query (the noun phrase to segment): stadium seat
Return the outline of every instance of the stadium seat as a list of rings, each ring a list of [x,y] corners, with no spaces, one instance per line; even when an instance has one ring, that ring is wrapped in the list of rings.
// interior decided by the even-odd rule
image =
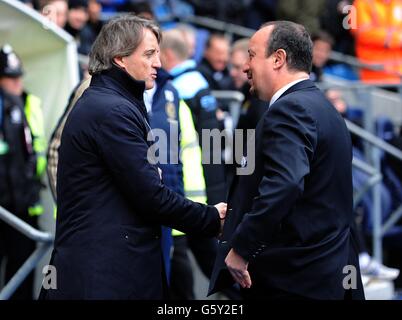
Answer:
[[[384,176],[384,182],[388,187],[390,191],[392,198],[393,204],[392,208],[395,209],[402,204],[402,183],[393,170],[387,163],[387,158],[383,151],[381,154],[381,160],[382,172]],[[387,142],[390,142],[395,136],[395,132],[394,125],[390,118],[385,116],[379,116],[376,120],[376,132],[377,136]]]
[[[364,213],[363,222],[363,227],[366,233],[371,233],[373,229],[372,214],[373,203],[371,191],[368,191],[357,205],[358,207],[362,208]],[[391,211],[391,199],[390,194],[385,185],[381,181],[380,185],[381,189],[381,202],[382,222],[387,218]],[[367,173],[355,168],[354,168],[352,173],[353,185],[354,190],[358,190],[362,188],[366,183],[370,177]],[[353,156],[358,159],[362,161],[366,161],[364,156],[358,148],[353,148]]]
[[[195,46],[194,59],[197,63],[198,64],[202,59],[205,50],[205,46],[208,39],[210,35],[210,33],[207,29],[198,28],[196,31],[196,42]]]
[[[372,234],[373,228],[373,203],[372,194],[369,190],[357,205],[359,207],[363,210],[363,228],[366,234]],[[394,209],[394,204],[391,191],[386,183],[384,181],[380,183],[381,193],[381,208],[382,224],[387,220]],[[393,246],[402,247],[402,241],[398,241],[402,238],[402,226],[393,226],[387,233],[384,238],[384,242],[392,244]],[[369,178],[368,174],[358,169],[353,168],[353,185],[355,191],[363,187]],[[363,161],[365,161],[363,154],[357,148],[353,148],[353,156]]]
[[[359,80],[359,76],[356,73],[351,67],[347,65],[342,63],[337,63],[339,64],[333,64],[329,65],[324,68],[324,75],[329,75],[335,77],[341,78],[346,80],[355,81]]]

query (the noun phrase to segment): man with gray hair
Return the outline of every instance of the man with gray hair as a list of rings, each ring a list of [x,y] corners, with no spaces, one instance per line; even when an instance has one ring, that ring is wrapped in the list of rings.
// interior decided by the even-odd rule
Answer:
[[[196,70],[196,65],[195,61],[189,58],[189,49],[186,41],[183,37],[182,32],[176,29],[172,29],[164,32],[164,38],[161,44],[161,59],[163,67],[172,75],[173,79],[172,83],[179,93],[180,98],[184,100],[191,110],[197,132],[201,140],[201,146],[203,146],[202,136],[202,129],[210,130],[221,129],[216,115],[217,107],[217,102],[215,98],[211,93],[208,83],[199,71]],[[225,198],[226,194],[224,167],[221,163],[217,164],[212,162],[212,156],[221,150],[210,150],[202,150],[204,159],[210,160],[203,164],[207,193],[207,199],[208,203],[213,203]]]
[[[55,242],[50,264],[57,271],[56,284],[46,285],[45,280],[41,295],[42,299],[161,299],[166,297],[166,282],[163,265],[160,238],[162,224],[185,232],[213,236],[218,235],[226,212],[226,205],[222,203],[215,206],[208,206],[190,201],[169,190],[162,182],[159,170],[148,157],[150,129],[143,99],[144,89],[150,89],[154,86],[157,70],[161,66],[159,55],[160,30],[153,22],[131,15],[125,15],[113,19],[104,26],[93,46],[90,56],[89,69],[92,79],[89,87],[83,94],[69,115],[62,134],[57,174],[57,217]]]

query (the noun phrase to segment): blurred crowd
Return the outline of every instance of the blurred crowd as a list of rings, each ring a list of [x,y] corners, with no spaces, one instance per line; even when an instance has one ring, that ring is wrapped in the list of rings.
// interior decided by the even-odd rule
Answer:
[[[26,4],[39,11],[69,33],[76,39],[79,53],[83,55],[88,55],[92,44],[104,22],[114,14],[122,12],[130,12],[148,17],[154,17],[161,25],[170,27],[175,25],[177,21],[193,16],[209,17],[221,21],[257,30],[264,22],[272,20],[290,20],[304,25],[313,36],[325,32],[332,38],[330,42],[334,51],[358,57],[363,64],[380,66],[381,71],[363,67],[356,72],[346,68],[336,69],[341,75],[350,79],[361,79],[367,82],[388,83],[399,83],[402,69],[401,57],[401,37],[402,11],[400,1],[377,0],[373,1],[357,0],[321,0],[317,1],[277,0],[206,1],[192,0],[151,0],[147,1],[139,0],[21,0]],[[204,49],[203,44],[197,51]]]

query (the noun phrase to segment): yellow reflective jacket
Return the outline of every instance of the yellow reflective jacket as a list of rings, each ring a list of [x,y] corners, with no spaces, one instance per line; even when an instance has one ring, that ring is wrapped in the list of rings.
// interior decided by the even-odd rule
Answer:
[[[179,113],[181,136],[180,148],[181,148],[180,154],[182,163],[184,190],[186,197],[193,201],[206,204],[206,189],[204,175],[202,165],[202,156],[198,138],[195,128],[191,111],[185,102],[181,99],[179,107]],[[175,236],[182,235],[185,233],[172,229],[172,235]]]
[[[37,97],[31,94],[27,94],[25,100],[24,112],[31,132],[32,138],[32,146],[36,156],[36,163],[35,174],[37,179],[40,179],[43,175],[46,169],[46,152],[47,146],[44,129],[44,122],[43,113],[41,107],[41,100]],[[37,203],[28,208],[28,214],[31,216],[37,216],[41,215],[45,211],[41,203]]]

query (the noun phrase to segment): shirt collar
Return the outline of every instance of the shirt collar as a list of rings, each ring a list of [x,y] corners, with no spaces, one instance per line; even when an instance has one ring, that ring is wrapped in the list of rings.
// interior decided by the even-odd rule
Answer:
[[[113,79],[113,87],[117,86],[124,89],[127,92],[133,97],[138,100],[142,102],[143,100],[143,95],[145,88],[145,81],[135,79],[127,72],[115,64],[113,63],[111,68],[107,70],[103,70],[100,74],[96,74],[92,79],[91,83],[95,83],[99,81],[99,77],[103,78],[105,76],[110,79]]]
[[[284,93],[290,88],[298,83],[302,81],[310,79],[307,77],[305,78],[299,79],[291,82],[286,85],[277,91],[272,97],[269,104],[269,107],[277,101],[282,95]]]
[[[157,88],[157,84],[155,81],[154,87],[150,89],[144,91],[144,103],[146,107],[148,114],[152,113],[152,109],[153,99]]]

